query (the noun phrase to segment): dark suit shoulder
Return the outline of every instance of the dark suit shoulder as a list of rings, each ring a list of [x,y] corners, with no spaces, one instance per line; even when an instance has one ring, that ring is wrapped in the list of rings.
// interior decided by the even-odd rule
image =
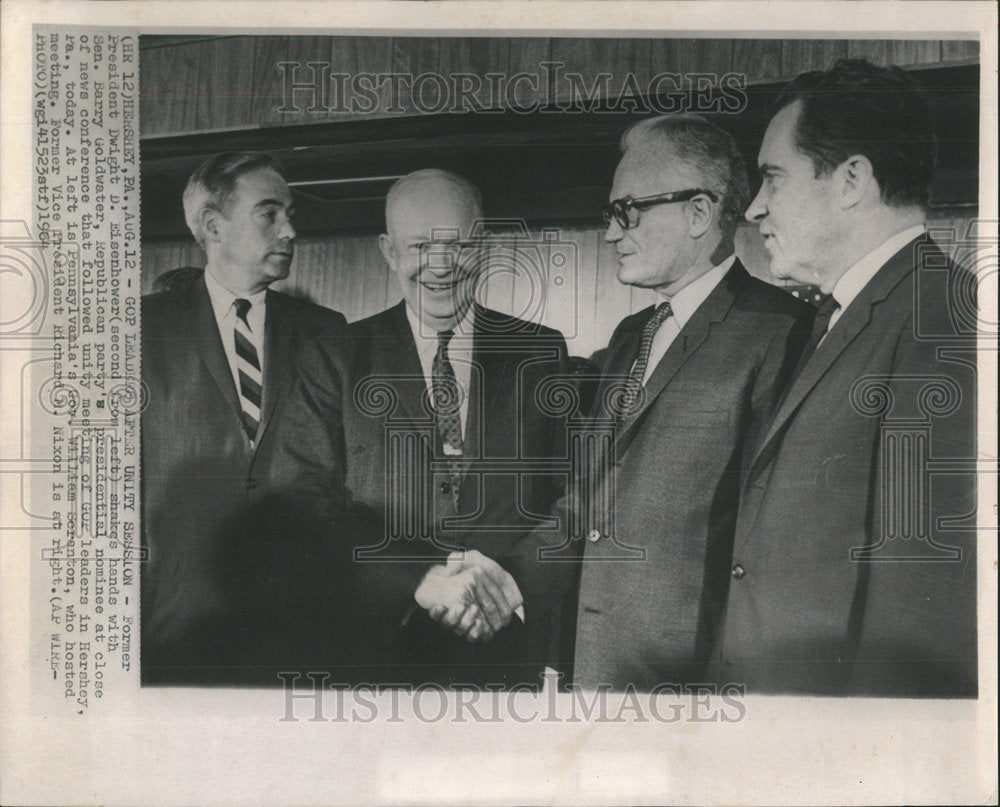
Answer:
[[[189,308],[194,289],[190,286],[173,288],[141,296],[140,305],[142,331],[148,335],[162,327],[169,329],[173,327],[180,327],[179,317]]]
[[[398,327],[406,322],[405,312],[397,305],[388,309],[353,322],[347,325],[347,334],[349,338],[357,339],[375,335],[384,334],[391,328]]]
[[[811,319],[815,312],[815,307],[777,286],[751,276],[747,278],[746,282],[737,299],[741,307],[749,308],[764,313],[785,315],[795,320],[807,318]]]
[[[477,310],[476,328],[487,333],[499,335],[514,334],[521,336],[531,335],[551,339],[563,339],[563,334],[559,331],[536,322],[525,320],[490,309],[482,308]]]
[[[631,333],[641,328],[650,316],[654,306],[649,306],[637,312],[625,316],[617,325],[612,335],[609,346],[615,342],[618,338]]]
[[[283,316],[287,316],[290,323],[308,335],[323,333],[331,331],[341,334],[347,329],[347,321],[343,314],[334,310],[298,297],[279,292],[270,291],[268,297],[268,306],[274,305],[276,310],[281,311]]]

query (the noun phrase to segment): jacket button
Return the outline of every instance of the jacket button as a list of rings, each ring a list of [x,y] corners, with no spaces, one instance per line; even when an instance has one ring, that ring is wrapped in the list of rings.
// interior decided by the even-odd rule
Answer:
[[[740,564],[736,564],[732,566],[731,573],[732,577],[738,580],[743,578],[746,574],[745,570]]]
[[[256,488],[257,484],[257,480],[253,477],[250,477],[246,480],[245,485],[247,489],[252,489]]]
[[[589,542],[595,543],[599,541],[601,537],[601,533],[597,529],[593,529],[587,533],[587,538]]]
[[[440,483],[439,489],[442,494],[448,494],[451,490],[451,486],[449,482],[445,481]]]

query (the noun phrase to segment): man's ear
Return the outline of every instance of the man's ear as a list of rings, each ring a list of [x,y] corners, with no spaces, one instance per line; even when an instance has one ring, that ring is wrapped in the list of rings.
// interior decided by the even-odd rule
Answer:
[[[393,241],[388,234],[384,233],[379,235],[378,242],[379,249],[390,269],[395,271],[396,265],[396,258],[394,245]]]
[[[852,155],[839,165],[835,171],[835,177],[838,183],[839,201],[843,209],[854,207],[863,201],[873,190],[877,192],[877,185],[875,181],[872,166],[868,158],[862,155]]]
[[[200,221],[206,242],[216,243],[220,240],[219,231],[219,219],[220,215],[218,211],[209,207],[204,207],[200,214]]]
[[[699,195],[688,201],[687,205],[689,226],[689,234],[694,238],[700,237],[706,233],[711,225],[713,218],[713,204],[709,198],[703,195]]]

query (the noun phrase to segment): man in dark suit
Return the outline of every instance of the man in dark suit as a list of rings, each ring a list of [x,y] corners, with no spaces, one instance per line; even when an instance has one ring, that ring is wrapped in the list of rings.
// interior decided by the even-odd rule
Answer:
[[[738,499],[741,462],[750,440],[773,410],[808,333],[813,309],[780,289],[751,277],[734,254],[733,237],[748,197],[746,169],[730,135],[698,115],[676,115],[642,121],[626,132],[606,214],[606,240],[617,249],[620,282],[657,291],[663,301],[621,321],[608,347],[594,411],[594,427],[614,436],[609,457],[593,462],[594,471],[556,508],[565,531],[574,522],[581,527],[578,535],[563,532],[564,549],[551,553],[552,535],[539,530],[501,563],[520,585],[528,618],[550,607],[559,608],[556,581],[572,589],[571,567],[579,565],[578,597],[566,619],[576,624],[571,677],[576,686],[651,689],[659,685],[701,680],[725,595]]]
[[[142,299],[142,375],[149,401],[142,415],[143,536],[148,557],[142,572],[142,678],[144,683],[279,683],[271,666],[292,661],[276,649],[302,628],[296,595],[310,586],[287,562],[309,553],[286,538],[279,545],[268,532],[267,482],[274,445],[275,424],[280,420],[294,375],[295,357],[306,341],[323,334],[332,344],[341,341],[347,324],[340,313],[270,290],[268,285],[287,276],[293,254],[292,198],[287,185],[268,155],[232,152],[208,159],[190,178],[184,196],[185,220],[208,258],[204,276]],[[295,591],[285,584],[295,578]]]
[[[905,72],[844,59],[828,71],[800,75],[779,100],[758,155],[763,184],[746,215],[761,228],[776,276],[818,285],[829,297],[820,310],[814,334],[785,398],[754,453],[745,481],[735,540],[730,591],[717,658],[719,678],[746,684],[749,691],[882,696],[976,696],[977,684],[975,525],[975,278],[953,266],[925,232],[924,221],[933,166],[934,140],[928,107]]]
[[[521,628],[516,624],[488,643],[467,643],[442,630],[424,612],[437,605],[478,639],[491,639],[521,602],[516,585],[491,559],[501,555],[547,512],[561,487],[545,464],[564,453],[564,421],[540,406],[535,393],[546,378],[567,371],[565,341],[557,331],[484,308],[473,301],[476,288],[488,279],[487,253],[469,239],[483,212],[478,190],[461,177],[441,170],[420,170],[401,179],[388,191],[385,232],[378,244],[405,297],[398,305],[349,326],[343,357],[318,339],[302,354],[300,383],[281,428],[282,457],[299,495],[339,517],[346,509],[368,513],[370,530],[351,539],[356,545],[352,610],[360,630],[354,640],[357,680],[397,683],[486,684],[536,680],[540,666],[526,648]]]

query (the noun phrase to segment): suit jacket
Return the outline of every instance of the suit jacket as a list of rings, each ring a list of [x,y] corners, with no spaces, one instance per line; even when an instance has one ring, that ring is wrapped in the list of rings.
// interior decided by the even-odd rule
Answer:
[[[741,461],[748,441],[770,413],[806,339],[813,314],[811,307],[779,289],[751,277],[738,261],[686,323],[653,372],[637,409],[620,425],[612,455],[588,483],[591,499],[577,515],[584,535],[577,607],[573,681],[580,686],[650,689],[661,683],[700,680],[725,593],[738,498]],[[653,308],[625,317],[611,339],[594,413],[613,423],[614,412],[600,409],[614,398],[612,387],[625,382],[636,356],[641,332]]]
[[[306,341],[322,333],[334,341],[342,340],[346,322],[341,314],[277,292],[267,291],[262,414],[256,445],[252,447],[241,426],[239,401],[203,277],[189,286],[147,296],[142,299],[142,377],[149,400],[141,416],[142,438],[143,538],[148,557],[142,568],[142,675],[144,683],[278,683],[269,664],[282,665],[287,658],[274,658],[275,638],[289,633],[278,624],[295,610],[296,597],[285,598],[287,585],[295,576],[281,559],[293,557],[274,510],[266,502],[271,493],[267,481],[275,443],[275,425],[281,418],[295,374],[294,357]]]
[[[300,385],[282,425],[282,474],[297,478],[294,488],[316,508],[331,515],[331,540],[349,543],[356,549],[350,609],[359,630],[353,639],[356,680],[397,683],[484,683],[534,679],[542,659],[528,658],[518,625],[508,627],[489,645],[471,645],[445,632],[415,605],[414,592],[427,570],[456,548],[474,549],[496,559],[548,512],[564,481],[548,471],[550,461],[564,454],[564,420],[535,399],[540,384],[553,375],[566,373],[566,348],[561,333],[477,306],[468,407],[463,448],[463,475],[456,509],[448,472],[404,302],[392,308],[349,326],[344,355],[316,342],[302,356]],[[344,536],[345,514],[356,534]]]
[[[749,691],[882,696],[975,696],[976,688],[975,472],[975,285],[972,276],[955,268],[930,239],[920,238],[892,257],[851,303],[796,378],[757,449],[745,483],[735,539],[733,575],[718,652],[716,676],[747,685]]]

